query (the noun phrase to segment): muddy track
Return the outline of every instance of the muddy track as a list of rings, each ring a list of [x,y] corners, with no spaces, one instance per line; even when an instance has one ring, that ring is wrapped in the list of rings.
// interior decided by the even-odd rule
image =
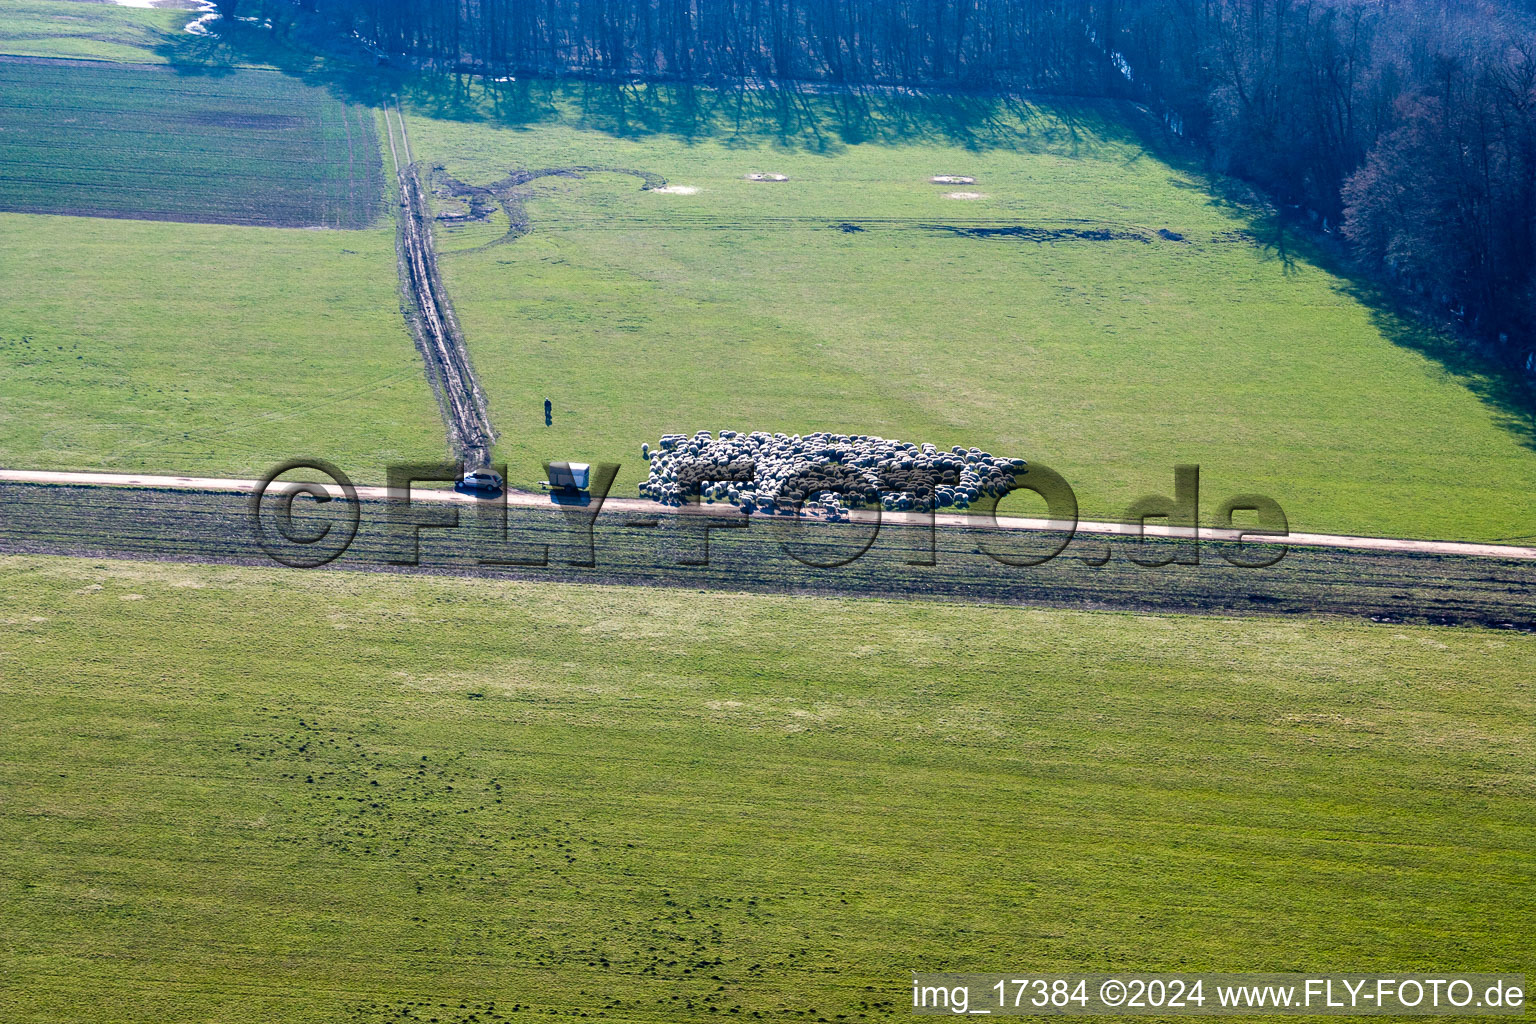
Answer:
[[[470,185],[436,168],[432,173],[432,181],[439,194],[465,200],[471,206],[469,220],[484,219],[492,201],[499,203],[508,217],[508,230],[504,235],[473,251],[511,241],[531,231],[531,225],[524,202],[527,194],[522,187],[544,177],[580,178],[589,173],[610,173],[640,178],[642,191],[665,188],[668,179],[652,172],[615,166],[593,165],[575,165],[563,167],[515,170],[503,179],[484,186]]]
[[[398,110],[385,106],[384,111],[392,159],[400,189],[397,247],[406,316],[424,359],[448,429],[451,451],[469,467],[487,466],[496,435],[490,421],[485,396],[475,376],[464,339],[440,278],[432,240],[430,212],[416,164],[411,157],[404,121]]]

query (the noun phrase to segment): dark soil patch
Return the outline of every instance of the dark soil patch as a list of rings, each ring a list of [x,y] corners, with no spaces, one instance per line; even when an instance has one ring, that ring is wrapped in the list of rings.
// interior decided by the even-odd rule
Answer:
[[[195,111],[185,115],[183,119],[189,124],[223,128],[250,130],[283,130],[301,127],[303,123],[302,119],[293,115],[262,113],[217,111]]]
[[[1061,241],[1129,241],[1150,242],[1149,237],[1139,231],[1102,228],[1049,228],[1020,225],[992,226],[968,226],[960,225],[929,224],[921,226],[929,230],[942,231],[965,237],[985,239],[996,238],[1012,238],[1039,243],[1051,243]]]

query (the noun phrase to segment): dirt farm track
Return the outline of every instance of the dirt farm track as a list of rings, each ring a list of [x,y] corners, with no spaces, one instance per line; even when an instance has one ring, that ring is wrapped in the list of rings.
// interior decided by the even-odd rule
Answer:
[[[288,568],[285,572],[382,571],[743,591],[971,601],[1172,613],[1311,615],[1536,630],[1529,585],[1536,565],[1525,548],[1503,554],[1456,553],[1458,545],[1427,545],[1427,549],[1292,545],[1278,563],[1264,568],[1239,568],[1221,556],[1237,553],[1229,540],[1200,539],[1197,564],[1148,565],[1160,552],[1189,554],[1189,539],[1132,541],[1086,523],[1058,556],[1037,565],[1016,565],[1057,547],[1063,535],[1047,530],[952,525],[943,517],[934,530],[889,519],[875,533],[869,523],[801,525],[739,516],[669,515],[647,502],[612,500],[598,512],[521,502],[412,501],[408,517],[426,524],[419,529],[392,514],[386,501],[364,488],[356,505],[339,501],[293,513],[312,534],[322,514],[341,537],[353,509],[358,527],[349,546],[323,568]],[[0,552],[275,566],[270,540],[279,536],[270,495],[260,514],[268,549],[258,543],[249,493],[169,487],[88,486],[26,482],[0,478]]]

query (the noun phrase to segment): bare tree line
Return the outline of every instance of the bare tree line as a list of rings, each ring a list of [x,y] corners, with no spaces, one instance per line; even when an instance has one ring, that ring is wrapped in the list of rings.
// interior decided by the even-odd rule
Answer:
[[[1209,155],[1216,168],[1258,183],[1285,208],[1343,235],[1366,266],[1456,315],[1468,329],[1497,342],[1502,355],[1530,371],[1536,323],[1536,36],[1522,6],[1457,0],[1129,0],[1118,38],[1134,94],[1159,108]]]
[[[1454,312],[1469,329],[1499,342],[1507,358],[1524,365],[1536,347],[1536,41],[1530,19],[1536,0],[218,0],[225,14],[272,16],[279,23],[315,15],[379,52],[451,69],[495,76],[528,73],[697,81],[804,80],[831,83],[955,86],[1127,97],[1148,105],[1219,170],[1248,179],[1272,195],[1282,210],[1346,239],[1364,263],[1396,284]]]

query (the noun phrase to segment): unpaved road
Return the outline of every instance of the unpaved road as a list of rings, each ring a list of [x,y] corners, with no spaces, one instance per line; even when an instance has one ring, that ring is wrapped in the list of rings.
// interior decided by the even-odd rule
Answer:
[[[1302,533],[1291,533],[1273,542],[1293,546],[1527,560],[1536,560],[1536,547],[1467,542]],[[64,472],[0,469],[0,482],[85,486],[153,488],[250,494],[257,488],[259,481],[222,478],[92,472]],[[973,515],[937,514],[931,517],[936,526],[954,528],[985,526],[1001,529],[1044,532],[1066,530],[1070,524],[1043,519],[998,516],[993,524]],[[694,510],[681,510],[647,500],[609,497],[602,504],[603,510],[650,515],[694,514]],[[912,513],[855,511],[850,514],[855,524],[877,522],[897,526],[926,527],[930,517]],[[476,506],[486,499],[445,489],[412,489],[410,500]],[[1135,537],[1139,531],[1133,526],[1121,523],[1081,521],[1076,524],[1076,533],[1112,537]],[[504,499],[510,507],[550,508],[550,499],[543,495],[508,490]],[[1236,542],[1246,539],[1241,531],[1199,527],[1198,538],[1218,542]],[[1194,532],[1186,528],[1174,528],[1147,523],[1147,537],[1190,538]],[[365,501],[384,501],[390,496],[386,487],[357,486],[358,497]],[[703,506],[703,514],[738,515],[730,505]],[[329,484],[326,489],[337,499],[344,496],[340,488]],[[1248,543],[1262,541],[1248,534]]]
[[[449,430],[450,449],[472,469],[488,465],[495,433],[490,421],[485,396],[475,376],[464,339],[440,279],[432,240],[430,212],[399,109],[384,105],[389,147],[400,191],[398,243],[402,285],[411,307],[407,317],[426,364]]]
[[[1229,563],[1233,545],[1201,535],[1198,564],[1151,564],[1173,550],[1192,555],[1190,541],[1116,539],[1119,527],[1091,524],[1059,556],[1042,563],[1003,561],[997,553],[1027,558],[1056,548],[1061,536],[1029,530],[1038,523],[1013,519],[1000,530],[975,521],[929,530],[889,516],[877,532],[860,523],[834,525],[776,517],[682,514],[634,499],[615,500],[598,510],[551,506],[538,496],[514,495],[508,505],[422,489],[403,510],[384,499],[380,487],[359,488],[358,502],[303,502],[287,534],[299,547],[282,544],[284,500],[274,493],[253,518],[250,482],[83,474],[93,484],[22,482],[0,478],[0,553],[260,566],[287,572],[383,572],[722,591],[930,600],[1161,613],[1311,617],[1489,627],[1536,632],[1535,561],[1523,558],[1425,552],[1294,546],[1274,565],[1246,569]],[[300,561],[332,532],[340,544],[318,561]],[[868,542],[857,558],[830,561]]]

